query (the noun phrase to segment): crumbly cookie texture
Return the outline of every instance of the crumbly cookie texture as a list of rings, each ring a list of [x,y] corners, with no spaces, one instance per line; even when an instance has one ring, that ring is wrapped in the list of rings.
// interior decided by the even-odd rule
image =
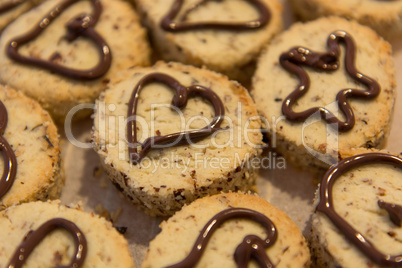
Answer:
[[[402,2],[398,1],[391,1],[345,0],[337,0],[336,2],[323,0],[290,0],[291,3],[296,14],[305,20],[311,20],[320,17],[330,16],[334,15],[356,20],[360,23],[369,26],[388,39],[392,39],[396,38],[402,34],[402,19],[400,15],[402,11]]]
[[[62,0],[49,0],[21,16],[4,30],[0,39],[0,82],[9,85],[18,90],[39,101],[44,108],[48,110],[57,122],[62,123],[67,113],[75,106],[82,103],[93,103],[106,86],[110,79],[119,71],[133,66],[150,64],[150,50],[145,31],[140,25],[138,17],[129,3],[119,0],[101,0],[103,11],[94,29],[105,39],[109,46],[112,56],[112,63],[108,72],[99,79],[87,81],[68,78],[40,68],[18,63],[9,58],[5,52],[5,48],[11,39],[25,33],[32,25],[37,23]],[[92,14],[91,1],[78,1],[65,11],[46,28],[38,38],[20,48],[20,53],[40,58],[46,60],[51,60],[60,65],[82,70],[90,69],[98,64],[99,56],[94,43],[86,38],[80,38],[70,43],[65,39],[66,31],[65,24],[75,16],[84,13]]]
[[[14,183],[10,189],[0,200],[0,210],[15,204],[40,200],[55,199],[59,197],[62,188],[64,184],[64,176],[62,171],[59,144],[59,138],[56,127],[53,122],[49,114],[41,108],[37,102],[7,87],[0,86],[0,99],[6,107],[8,115],[8,121],[4,136],[12,148],[16,156],[17,162],[17,172]],[[4,169],[4,162],[0,160],[0,170]]]
[[[250,65],[261,51],[263,47],[271,38],[282,30],[282,6],[275,0],[261,0],[270,10],[272,16],[268,25],[262,29],[241,32],[237,31],[213,30],[194,30],[183,32],[168,32],[162,29],[160,25],[161,20],[171,8],[175,0],[157,0],[153,1],[143,0],[135,0],[144,23],[150,30],[154,46],[163,59],[169,61],[177,61],[198,66],[206,65],[209,69],[226,74],[232,79],[243,81],[249,80],[253,69]],[[257,19],[259,14],[248,1],[238,0],[227,0],[225,1],[209,1],[188,13],[186,20],[190,22],[207,21],[242,22]],[[203,1],[197,0],[186,0],[177,19],[179,22],[185,11]]]
[[[340,159],[342,160],[356,155],[368,153],[377,153],[377,152],[386,154],[390,154],[400,157],[398,158],[402,158],[402,152],[401,152],[398,154],[395,153],[384,149],[380,150],[373,148],[368,148],[370,149],[364,148],[352,148],[349,150],[343,151],[341,155],[340,154]]]
[[[11,22],[17,18],[22,14],[37,5],[44,1],[45,0],[22,0],[20,4],[9,10],[0,13],[0,31],[1,31]],[[11,2],[14,2],[10,0],[1,0],[0,3],[0,8],[4,5],[6,5]]]
[[[6,243],[0,243],[0,266],[5,268],[16,249],[29,231],[35,230],[44,223],[54,218],[62,218],[70,221],[76,224],[79,229],[83,232],[87,242],[87,254],[84,263],[82,267],[128,267],[133,268],[134,264],[129,252],[127,242],[122,235],[117,232],[110,222],[92,213],[90,214],[77,209],[71,208],[61,205],[57,201],[49,202],[41,202],[39,201],[8,208],[0,213],[0,227],[2,231],[0,235],[1,241],[6,241]],[[68,264],[74,252],[74,242],[70,234],[61,229],[57,229],[47,235],[43,241],[39,244],[28,258],[26,262],[26,267],[57,267]]]
[[[278,237],[275,243],[265,251],[275,267],[309,267],[310,256],[307,244],[299,229],[285,213],[271,205],[263,199],[254,195],[238,193],[228,193],[202,198],[185,207],[169,219],[161,223],[161,231],[151,243],[143,264],[143,268],[164,267],[175,264],[183,260],[189,253],[202,229],[209,220],[218,213],[230,208],[247,208],[263,214],[273,222],[277,229]],[[196,267],[237,267],[233,257],[235,250],[247,235],[256,235],[262,239],[266,237],[266,232],[259,223],[248,219],[235,218],[226,222],[214,232],[201,258]],[[251,262],[249,267],[258,267],[255,262]]]
[[[95,148],[112,181],[135,203],[139,203],[152,215],[171,215],[185,205],[202,196],[237,190],[248,191],[255,185],[258,157],[261,153],[262,137],[260,130],[261,124],[254,104],[246,89],[236,82],[228,80],[226,76],[202,69],[177,63],[166,63],[160,62],[150,68],[135,68],[128,71],[122,81],[110,84],[110,88],[102,94],[96,105],[93,134]],[[128,145],[126,135],[127,104],[136,85],[145,75],[157,72],[166,74],[177,80],[184,86],[199,85],[207,87],[214,91],[222,101],[225,109],[225,118],[221,126],[222,130],[196,143],[151,150],[139,164],[135,165],[129,161]],[[147,137],[165,135],[191,129],[200,129],[206,126],[215,115],[212,107],[207,100],[198,97],[190,97],[184,110],[173,109],[169,106],[173,96],[172,90],[160,83],[153,83],[148,85],[140,92],[137,111],[138,121],[138,141],[143,142]]]
[[[398,255],[402,253],[402,228],[391,222],[389,214],[377,204],[378,200],[394,204],[402,205],[402,170],[391,165],[370,163],[371,164],[355,168],[345,173],[335,181],[333,188],[333,202],[336,212],[355,229],[359,232],[380,251],[385,254]],[[312,216],[312,231],[310,239],[314,265],[316,267],[385,267],[375,263],[363,254],[356,246],[346,239],[345,235],[329,220],[327,216],[320,212],[315,212]],[[315,200],[316,205],[319,201],[318,191]],[[374,153],[379,151],[367,150],[365,153]],[[357,153],[361,154],[364,150],[359,150]]]
[[[394,74],[394,64],[390,45],[368,27],[337,17],[329,17],[306,23],[296,23],[291,28],[274,39],[271,44],[261,56],[259,60],[257,70],[253,78],[252,94],[256,102],[257,108],[265,120],[265,129],[271,141],[270,145],[282,154],[291,162],[298,166],[314,171],[323,171],[331,164],[336,163],[343,154],[353,148],[380,148],[384,146],[389,133],[392,118],[394,102],[396,95],[396,84]],[[347,32],[354,38],[357,48],[355,60],[357,71],[376,80],[381,85],[381,93],[373,100],[348,98],[349,103],[353,110],[355,118],[355,126],[350,131],[338,133],[324,121],[315,120],[311,118],[302,122],[292,122],[286,119],[281,111],[283,101],[289,94],[295,90],[300,82],[298,78],[287,71],[280,65],[279,58],[281,54],[296,46],[302,46],[317,52],[328,52],[327,41],[330,34],[339,29]],[[325,107],[338,116],[341,120],[345,120],[336,103],[336,95],[340,90],[351,88],[368,90],[363,84],[357,83],[345,72],[344,55],[344,48],[341,44],[340,69],[332,72],[315,71],[308,67],[303,67],[310,77],[311,85],[307,93],[298,100],[296,104],[292,107],[294,111],[299,112],[315,107]]]

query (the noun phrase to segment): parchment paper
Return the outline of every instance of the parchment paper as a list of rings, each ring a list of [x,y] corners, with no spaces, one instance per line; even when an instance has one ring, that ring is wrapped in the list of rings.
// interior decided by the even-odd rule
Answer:
[[[132,256],[137,267],[140,267],[150,240],[155,237],[159,230],[158,226],[162,219],[149,217],[121,195],[109,181],[102,170],[97,154],[91,149],[82,149],[75,146],[66,139],[64,130],[60,129],[60,134],[63,138],[63,157],[66,179],[66,183],[62,193],[61,200],[63,204],[68,204],[82,202],[84,211],[99,213],[114,219],[115,226],[128,227],[125,237],[128,241]],[[285,211],[300,228],[307,236],[310,230],[309,219],[313,210],[312,203],[316,186],[313,185],[312,177],[309,173],[296,170],[286,162],[286,169],[270,168],[259,171],[258,188],[259,194],[275,206]],[[400,136],[402,132],[402,126],[399,120],[402,116],[402,99],[398,97],[395,106],[394,119],[387,147],[391,152],[402,152],[402,140]],[[393,46],[396,66],[396,76],[398,84],[398,95],[402,95],[402,40],[395,40],[391,42]],[[88,119],[77,123],[73,125],[73,133],[75,138],[82,142],[89,142],[92,120]],[[293,18],[289,6],[285,2],[284,7],[284,21],[286,26],[291,25]],[[266,151],[264,155],[269,157],[270,152]]]

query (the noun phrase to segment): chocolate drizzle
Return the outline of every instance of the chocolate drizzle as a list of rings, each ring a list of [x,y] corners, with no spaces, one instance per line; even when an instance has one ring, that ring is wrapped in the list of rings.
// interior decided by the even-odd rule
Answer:
[[[3,103],[0,100],[0,150],[3,154],[4,168],[2,176],[0,182],[0,198],[2,198],[9,190],[14,182],[17,170],[17,162],[16,157],[11,147],[3,136],[8,122],[8,117],[7,110]]]
[[[331,33],[327,41],[329,52],[323,53],[318,53],[302,47],[296,47],[285,53],[281,54],[280,59],[280,64],[289,72],[295,74],[299,78],[300,82],[296,89],[283,101],[282,108],[282,112],[288,120],[300,122],[305,120],[314,113],[319,112],[322,119],[329,124],[337,124],[339,131],[347,131],[352,129],[355,123],[355,119],[353,110],[346,99],[352,96],[352,98],[369,99],[374,98],[379,95],[381,88],[377,81],[361,73],[356,69],[355,62],[356,47],[353,38],[347,33],[343,31],[336,31]],[[346,45],[345,66],[348,75],[356,81],[363,84],[368,87],[368,90],[361,90],[349,88],[339,91],[336,97],[337,102],[340,109],[347,119],[344,121],[339,120],[336,116],[324,107],[317,107],[311,108],[302,112],[294,112],[291,107],[310,89],[310,80],[308,74],[300,65],[308,66],[320,71],[325,71],[329,72],[339,69],[339,64],[340,48],[338,44],[342,42]]]
[[[170,146],[174,146],[184,142],[189,143],[195,139],[202,139],[221,129],[220,126],[224,118],[224,106],[218,95],[210,89],[199,85],[193,85],[189,87],[185,87],[172,77],[162,73],[151,73],[142,78],[136,86],[132,93],[128,106],[128,110],[127,115],[128,119],[127,126],[127,137],[129,144],[129,153],[131,161],[135,164],[139,163],[144,156],[153,148],[157,147],[159,145]],[[198,96],[205,98],[214,106],[215,116],[212,122],[207,126],[201,129],[174,133],[163,136],[155,136],[147,138],[142,144],[137,141],[137,130],[136,119],[138,99],[141,90],[147,85],[155,82],[162,83],[175,90],[175,94],[172,100],[172,105],[178,108],[182,109],[187,105],[188,98]],[[141,146],[141,150],[139,153],[136,147]]]
[[[85,237],[82,231],[72,222],[62,218],[55,218],[48,221],[41,225],[38,229],[34,231],[30,231],[16,250],[9,263],[6,268],[17,268],[21,267],[25,263],[29,256],[38,244],[50,233],[55,229],[62,228],[68,231],[73,237],[75,245],[75,251],[72,259],[68,266],[60,266],[57,268],[77,267],[81,267],[85,259],[87,251],[87,242]]]
[[[402,227],[402,206],[395,204],[388,203],[381,200],[378,201],[378,206],[383,209],[385,209],[388,213],[390,217],[390,219],[396,226],[401,227]]]
[[[267,236],[264,240],[255,235],[247,235],[241,244],[239,244],[234,253],[234,258],[238,268],[247,268],[249,263],[253,257],[258,262],[261,267],[274,267],[266,253],[266,249],[272,246],[276,242],[278,233],[276,228],[272,221],[264,215],[256,211],[244,208],[229,208],[215,215],[204,227],[201,231],[189,255],[182,261],[176,264],[166,267],[169,268],[194,267],[200,259],[213,233],[225,222],[231,219],[244,218],[252,220],[261,224],[267,230]]]
[[[20,63],[42,68],[75,79],[83,79],[87,80],[96,79],[104,75],[109,70],[111,63],[111,51],[108,45],[102,37],[96,32],[94,28],[102,12],[102,6],[100,0],[91,0],[94,12],[91,15],[87,14],[81,14],[75,17],[66,24],[67,30],[66,38],[70,43],[80,37],[84,37],[94,42],[99,53],[100,58],[99,62],[94,68],[86,70],[81,70],[65,67],[50,61],[43,60],[39,58],[21,55],[18,51],[21,46],[37,38],[62,12],[80,0],[66,0],[52,9],[46,16],[42,18],[38,24],[30,31],[23,35],[12,39],[7,47],[7,55],[12,59]]]
[[[219,30],[242,31],[259,29],[267,25],[270,20],[271,15],[269,10],[264,3],[259,0],[246,0],[257,8],[261,16],[257,20],[240,23],[228,23],[212,21],[213,22],[202,22],[198,23],[186,22],[185,23],[186,15],[201,5],[213,0],[204,0],[187,10],[185,15],[179,23],[173,22],[179,13],[185,0],[175,0],[171,8],[165,17],[164,16],[161,22],[161,26],[165,31],[176,32],[180,32],[192,30],[213,29]]]
[[[394,256],[382,253],[368,240],[361,233],[356,230],[335,211],[333,203],[332,190],[335,180],[349,170],[365,165],[375,163],[380,163],[389,164],[402,169],[402,159],[391,155],[380,153],[369,153],[351,157],[342,161],[336,165],[332,166],[325,175],[321,183],[319,192],[320,196],[320,201],[315,210],[325,214],[332,222],[346,237],[352,243],[363,253],[374,262],[380,265],[396,267],[402,267],[402,254]],[[380,201],[378,206],[382,207],[384,203]]]
[[[23,3],[23,0],[11,0],[2,4],[0,4],[0,13],[4,13],[14,8]]]

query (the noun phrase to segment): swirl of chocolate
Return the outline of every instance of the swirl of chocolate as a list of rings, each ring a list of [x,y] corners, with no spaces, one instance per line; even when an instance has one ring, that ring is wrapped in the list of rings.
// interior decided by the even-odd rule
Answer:
[[[189,87],[185,87],[172,77],[162,73],[151,73],[142,78],[136,86],[132,93],[128,106],[128,110],[127,115],[128,119],[127,126],[127,137],[129,144],[129,153],[131,161],[135,164],[139,163],[144,156],[148,153],[148,151],[160,145],[174,146],[183,143],[190,143],[193,139],[198,140],[206,137],[221,129],[220,126],[224,118],[224,106],[218,95],[210,89],[199,85],[193,85]],[[205,98],[214,106],[215,116],[211,123],[205,127],[201,129],[174,133],[163,136],[154,136],[148,138],[141,144],[137,141],[137,136],[136,117],[138,100],[140,92],[145,86],[154,82],[162,83],[175,90],[175,94],[172,100],[172,105],[181,109],[185,108],[188,98],[199,96]],[[136,146],[141,145],[141,151],[139,153]]]
[[[6,2],[0,5],[0,13],[4,13],[14,8],[23,3],[23,0],[13,0]]]
[[[267,25],[271,18],[271,14],[269,10],[264,3],[259,0],[247,0],[250,4],[254,5],[259,12],[260,16],[257,20],[240,23],[229,23],[217,22],[213,21],[211,22],[207,22],[193,23],[184,21],[189,13],[200,6],[212,0],[204,0],[193,6],[188,10],[186,12],[182,19],[179,23],[173,22],[179,13],[185,0],[175,0],[169,12],[165,15],[161,21],[161,27],[166,31],[175,32],[179,32],[192,30],[211,29],[223,30],[238,31],[242,31],[259,29]]]
[[[9,190],[14,182],[16,176],[17,168],[17,160],[15,155],[11,147],[3,136],[8,122],[8,117],[7,110],[3,103],[0,100],[0,151],[2,152],[4,164],[4,168],[2,176],[0,182],[0,198],[2,198]]]
[[[402,169],[402,159],[392,155],[380,153],[369,153],[351,157],[340,162],[329,169],[322,180],[319,191],[320,200],[315,210],[324,213],[343,234],[363,253],[371,260],[379,265],[398,267],[402,267],[402,254],[394,256],[382,253],[368,240],[361,233],[356,230],[335,211],[333,203],[332,191],[334,183],[340,176],[351,169],[370,164],[377,163],[389,164]],[[386,209],[390,214],[391,219],[396,216],[400,219],[402,216],[402,210],[400,206],[379,201],[378,205],[382,208]]]
[[[30,231],[25,237],[21,244],[19,245],[6,268],[17,268],[22,267],[32,252],[39,243],[50,233],[55,229],[62,228],[68,231],[72,236],[74,240],[75,246],[75,251],[72,259],[68,266],[58,266],[58,268],[67,268],[72,267],[76,268],[81,267],[85,259],[87,252],[87,242],[85,237],[82,231],[72,222],[62,218],[54,218],[42,224],[39,228],[34,231]]]
[[[21,46],[35,39],[64,11],[69,7],[80,0],[66,0],[52,9],[32,30],[21,36],[13,38],[8,44],[6,52],[10,58],[20,63],[42,68],[71,78],[89,80],[98,78],[104,75],[110,68],[112,58],[110,48],[104,39],[96,32],[94,28],[102,12],[102,6],[100,0],[91,0],[94,11],[92,15],[84,14],[80,14],[67,23],[67,32],[66,39],[71,42],[81,36],[85,37],[94,42],[99,53],[100,59],[98,63],[93,69],[83,70],[68,68],[50,61],[44,60],[34,57],[20,55],[18,51]]]
[[[300,83],[294,91],[286,97],[282,105],[282,112],[288,120],[300,122],[305,120],[314,113],[319,112],[322,119],[330,124],[337,124],[338,130],[344,132],[352,129],[355,123],[355,119],[353,110],[349,104],[347,99],[348,97],[364,99],[369,99],[377,97],[379,95],[381,88],[377,81],[361,73],[356,69],[355,62],[356,47],[353,38],[347,33],[343,31],[336,31],[331,33],[327,41],[329,52],[323,53],[318,53],[302,47],[296,47],[285,53],[281,54],[280,59],[280,65],[289,72],[298,76]],[[300,65],[308,66],[321,71],[333,71],[339,69],[340,42],[344,43],[346,47],[345,66],[348,75],[356,81],[363,84],[368,87],[368,90],[361,90],[349,88],[341,90],[336,96],[336,100],[340,109],[346,117],[346,121],[341,121],[332,113],[324,107],[314,107],[302,112],[294,112],[291,107],[310,89],[310,79],[306,71]]]
[[[244,218],[252,220],[261,224],[267,230],[267,237],[262,239],[255,235],[247,235],[241,244],[239,244],[234,253],[234,258],[238,268],[247,268],[252,257],[258,262],[261,267],[274,267],[266,253],[265,250],[271,246],[276,242],[278,233],[274,223],[266,216],[256,211],[244,208],[230,208],[216,214],[213,218],[211,218],[201,231],[189,255],[182,261],[176,264],[166,267],[170,268],[194,267],[200,259],[213,233],[225,222],[231,219]]]

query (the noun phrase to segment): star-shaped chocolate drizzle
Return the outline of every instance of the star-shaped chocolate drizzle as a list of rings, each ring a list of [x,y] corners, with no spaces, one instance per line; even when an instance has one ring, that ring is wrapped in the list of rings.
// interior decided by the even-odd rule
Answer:
[[[371,99],[379,95],[381,88],[378,82],[358,71],[355,65],[356,47],[355,43],[351,35],[344,31],[335,31],[329,35],[327,42],[329,52],[323,53],[318,53],[302,47],[295,47],[280,56],[280,64],[288,71],[298,76],[300,83],[294,91],[286,97],[282,105],[282,112],[289,121],[303,121],[318,111],[322,119],[330,124],[337,124],[339,131],[347,131],[352,129],[355,123],[355,119],[353,110],[349,104],[347,98]],[[345,45],[346,49],[345,62],[345,67],[348,75],[356,81],[365,85],[368,89],[364,90],[349,88],[340,90],[336,96],[336,100],[340,109],[347,119],[342,121],[324,107],[314,107],[301,112],[296,112],[292,110],[292,106],[307,92],[310,87],[310,80],[308,74],[300,65],[308,66],[321,71],[333,71],[339,69],[340,44],[342,41]]]

